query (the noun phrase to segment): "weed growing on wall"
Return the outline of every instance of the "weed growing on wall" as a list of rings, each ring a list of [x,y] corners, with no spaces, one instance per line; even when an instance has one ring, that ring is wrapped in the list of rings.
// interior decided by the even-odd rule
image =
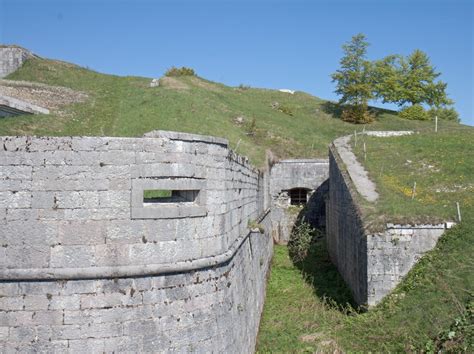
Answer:
[[[254,220],[249,220],[248,224],[248,228],[253,231],[256,230],[263,234],[265,231],[264,226],[256,221]]]

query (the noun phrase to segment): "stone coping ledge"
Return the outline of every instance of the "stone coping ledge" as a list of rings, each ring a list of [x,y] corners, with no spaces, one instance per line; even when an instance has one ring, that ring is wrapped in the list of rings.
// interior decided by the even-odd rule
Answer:
[[[39,106],[11,97],[4,95],[0,95],[0,105],[2,105],[13,108],[17,110],[26,112],[27,113],[31,113],[48,114],[51,112],[47,109]]]
[[[399,224],[387,223],[386,225],[386,229],[444,229],[450,229],[457,225],[457,223],[453,222],[444,222],[446,223],[432,224],[414,224],[416,225],[406,224],[403,225]]]
[[[227,139],[217,137],[201,135],[194,134],[181,132],[168,131],[158,130],[154,130],[144,134],[143,137],[150,138],[166,138],[172,140],[177,140],[193,142],[203,142],[216,144],[221,145],[228,147],[229,143]]]
[[[411,135],[415,132],[413,131],[366,131],[362,133],[368,136],[383,137],[395,137],[400,136]]]
[[[151,276],[187,272],[215,266],[226,263],[232,259],[249,236],[255,233],[250,230],[246,234],[238,237],[227,251],[221,254],[215,256],[173,263],[121,266],[86,267],[72,268],[41,268],[19,269],[0,269],[0,281],[20,281],[43,280],[77,280],[92,279],[119,278]],[[269,214],[270,209],[266,209],[256,221],[260,222]]]
[[[369,202],[377,202],[379,195],[376,189],[375,183],[369,179],[368,173],[365,168],[357,159],[351,148],[350,141],[353,135],[348,135],[335,139],[331,144],[344,164],[351,181],[360,195]],[[379,137],[389,137],[410,135],[414,133],[413,131],[365,131],[356,134]]]
[[[352,135],[346,135],[348,136],[341,137],[333,141],[332,145],[333,149],[343,163],[349,177],[357,192],[365,199],[370,202],[376,202],[379,196],[376,190],[375,183],[369,179],[368,173],[363,166],[357,159],[350,146],[350,142]]]
[[[286,159],[277,162],[274,164],[285,163],[312,163],[329,164],[329,160],[327,159]]]

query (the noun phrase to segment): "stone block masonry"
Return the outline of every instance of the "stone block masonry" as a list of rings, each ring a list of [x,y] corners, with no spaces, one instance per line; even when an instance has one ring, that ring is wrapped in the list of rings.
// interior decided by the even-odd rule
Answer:
[[[361,198],[366,198],[367,193],[361,193],[354,182],[356,178],[358,184],[364,183],[362,175],[367,175],[365,171],[360,172],[361,166],[355,171],[350,170],[355,161],[346,161],[348,142],[347,136],[336,140],[329,148],[329,196],[327,202],[326,221],[327,241],[330,257],[351,290],[357,303],[372,306],[377,304],[399,284],[402,279],[423,255],[434,247],[438,239],[450,225],[449,223],[436,225],[396,225],[388,224],[386,228],[380,232],[369,232],[361,216],[362,214],[358,204]],[[377,136],[398,136],[400,132],[377,132]],[[340,146],[344,147],[344,154],[340,153]]]
[[[15,46],[4,46],[0,45],[0,78],[6,77],[6,76],[15,71],[22,66],[25,61],[34,55],[31,52],[23,48]]]
[[[48,109],[32,104],[31,103],[0,94],[0,117],[5,117],[19,115],[40,113],[45,114],[49,114],[50,112]]]
[[[271,237],[248,230],[248,222],[265,215],[260,223],[269,224],[269,215],[263,211],[264,177],[243,158],[228,150],[227,140],[187,134],[155,131],[141,138],[62,137],[58,138],[0,137],[0,351],[89,351],[93,352],[150,351],[253,352],[265,290],[265,280],[272,252]],[[168,190],[177,193],[192,189],[195,201],[145,202],[144,191],[148,189]]]
[[[271,167],[269,178],[269,190],[271,202],[272,214],[272,236],[277,243],[284,244],[288,243],[293,226],[301,211],[301,208],[291,208],[291,190],[300,189],[307,193],[307,202],[305,212],[305,220],[316,227],[325,225],[325,217],[324,198],[319,197],[326,194],[326,182],[329,176],[329,162],[325,159],[294,159],[280,161]]]

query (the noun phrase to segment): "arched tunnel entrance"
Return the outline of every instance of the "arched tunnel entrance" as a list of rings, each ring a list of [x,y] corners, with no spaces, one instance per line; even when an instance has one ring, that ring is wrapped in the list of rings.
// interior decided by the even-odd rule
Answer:
[[[301,160],[283,160],[273,165],[270,171],[270,188],[272,215],[272,235],[275,242],[279,244],[284,244],[288,243],[292,228],[297,220],[303,219],[317,229],[325,226],[325,197],[328,189],[329,161],[320,159],[316,160],[303,159]]]

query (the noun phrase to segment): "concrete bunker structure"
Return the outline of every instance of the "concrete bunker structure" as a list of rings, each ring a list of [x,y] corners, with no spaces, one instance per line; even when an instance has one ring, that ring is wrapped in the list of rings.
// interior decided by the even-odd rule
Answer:
[[[269,173],[269,188],[272,212],[271,216],[272,224],[272,236],[275,242],[280,244],[284,244],[288,243],[292,229],[298,216],[304,217],[307,222],[316,227],[324,227],[325,223],[325,209],[324,198],[328,191],[329,161],[324,159],[293,159],[279,161],[272,166]]]

